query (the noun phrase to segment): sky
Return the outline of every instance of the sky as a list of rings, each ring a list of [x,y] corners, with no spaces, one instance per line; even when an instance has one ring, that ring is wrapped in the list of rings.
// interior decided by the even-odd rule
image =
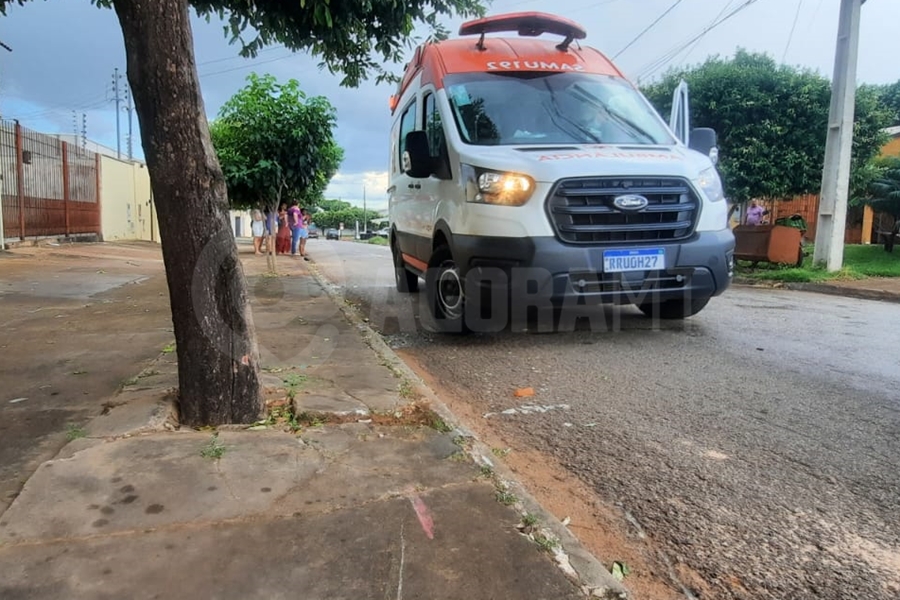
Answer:
[[[536,10],[556,13],[580,22],[589,34],[583,45],[593,46],[612,57],[625,75],[639,84],[659,76],[669,67],[697,63],[711,55],[732,56],[737,48],[767,53],[780,62],[807,67],[831,79],[840,0],[756,0],[688,46],[683,45],[699,35],[720,15],[727,14],[748,0],[554,0],[495,0],[488,4],[488,14]],[[23,126],[43,132],[72,134],[86,122],[87,138],[116,149],[116,113],[113,88],[114,72],[118,68],[124,86],[125,57],[121,31],[113,11],[94,7],[88,0],[37,0],[23,7],[11,6],[6,17],[0,17],[0,40],[14,51],[0,50],[0,114],[5,119],[18,119]],[[308,95],[325,95],[338,110],[336,137],[346,157],[325,195],[361,205],[365,194],[368,209],[386,209],[390,114],[387,101],[395,86],[365,82],[357,89],[341,88],[339,77],[317,70],[317,58],[276,47],[265,48],[255,59],[240,58],[237,46],[229,45],[221,23],[195,18],[193,22],[195,52],[207,116],[213,119],[224,102],[245,84],[248,73],[269,73],[284,81],[294,77]],[[895,31],[900,19],[900,3],[896,0],[868,0],[863,7],[857,77],[859,83],[888,83],[900,80],[900,38]],[[120,112],[120,140],[123,156],[127,147],[128,117],[123,100]],[[135,114],[132,119],[135,158],[143,158]],[[446,20],[454,35],[462,19]],[[637,36],[665,13],[657,23],[635,41]],[[392,69],[400,75],[401,64]]]

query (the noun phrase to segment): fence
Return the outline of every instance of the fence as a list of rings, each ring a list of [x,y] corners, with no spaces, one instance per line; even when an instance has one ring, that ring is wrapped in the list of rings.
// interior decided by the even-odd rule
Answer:
[[[0,174],[2,178],[2,207],[4,234],[7,239],[46,236],[101,233],[100,192],[99,178],[100,168],[99,155],[76,147],[54,137],[21,127],[17,122],[1,121],[0,126]]]
[[[763,205],[771,212],[768,216],[770,222],[774,223],[777,219],[797,214],[801,215],[806,222],[808,227],[805,237],[807,241],[811,242],[815,240],[818,219],[819,201],[819,195],[802,195],[787,199],[764,201]],[[845,230],[845,244],[860,244],[863,238],[863,209],[859,207],[849,207]]]

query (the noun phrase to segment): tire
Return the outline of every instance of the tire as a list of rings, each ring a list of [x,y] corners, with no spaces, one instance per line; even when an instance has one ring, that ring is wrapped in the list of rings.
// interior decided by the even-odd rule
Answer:
[[[698,299],[678,299],[668,300],[658,303],[646,303],[637,306],[647,317],[652,317],[657,316],[662,319],[671,320],[675,320],[682,319],[696,315],[708,304],[710,298],[702,298]]]
[[[431,314],[438,331],[445,333],[469,333],[465,320],[465,293],[460,273],[448,246],[443,245],[435,249],[425,277],[428,303]]]
[[[395,283],[397,291],[401,293],[416,293],[418,290],[419,276],[408,269],[403,261],[402,256],[395,242],[392,246],[392,251],[395,275]]]

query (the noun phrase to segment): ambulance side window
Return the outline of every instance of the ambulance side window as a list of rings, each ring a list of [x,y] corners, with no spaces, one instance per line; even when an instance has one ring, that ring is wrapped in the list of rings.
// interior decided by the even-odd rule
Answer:
[[[434,93],[429,93],[424,100],[423,128],[426,133],[429,144],[430,156],[434,158],[439,158],[445,153],[446,139],[440,113],[436,106]]]
[[[406,109],[401,118],[399,135],[400,137],[398,146],[399,150],[398,156],[400,159],[402,165],[402,157],[406,147],[406,137],[408,133],[415,130],[416,114],[416,103],[414,100]]]

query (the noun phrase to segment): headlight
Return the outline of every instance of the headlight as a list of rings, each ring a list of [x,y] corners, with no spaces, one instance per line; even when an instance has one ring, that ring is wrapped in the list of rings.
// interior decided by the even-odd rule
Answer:
[[[715,167],[710,167],[700,173],[696,181],[697,185],[700,187],[708,199],[712,202],[722,201],[725,197],[721,179]]]
[[[521,206],[529,200],[535,189],[535,183],[532,178],[524,174],[493,171],[468,165],[464,165],[463,173],[467,181],[467,200],[471,202],[513,206]]]

